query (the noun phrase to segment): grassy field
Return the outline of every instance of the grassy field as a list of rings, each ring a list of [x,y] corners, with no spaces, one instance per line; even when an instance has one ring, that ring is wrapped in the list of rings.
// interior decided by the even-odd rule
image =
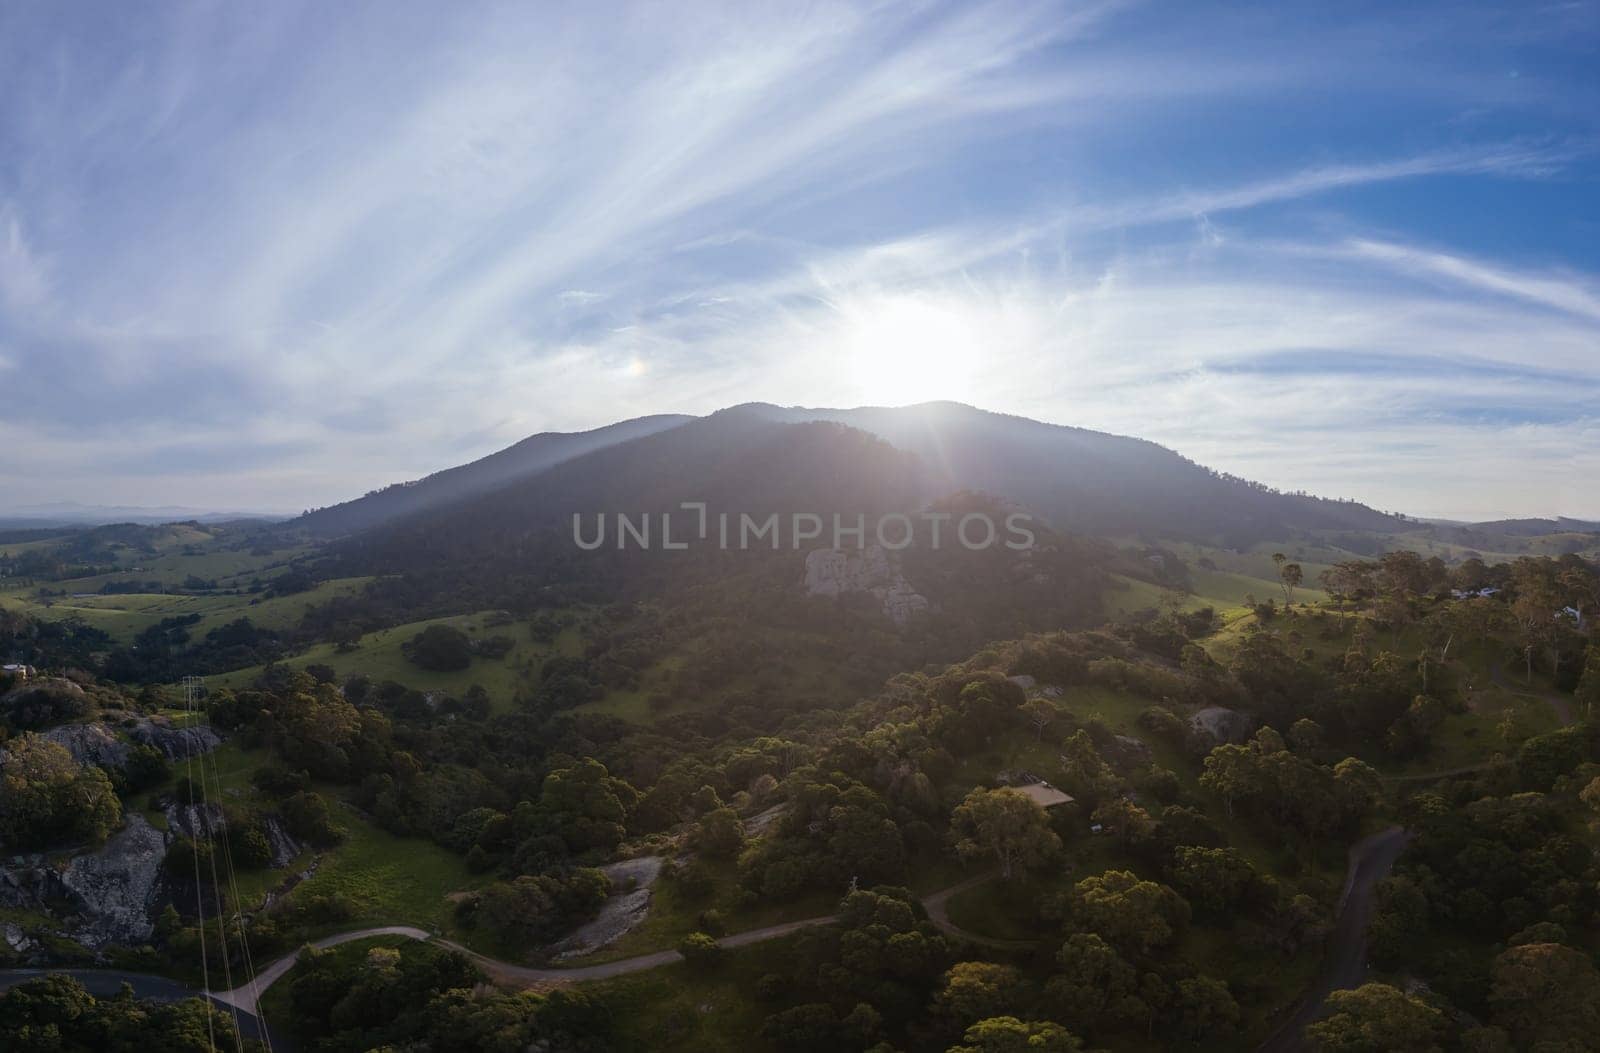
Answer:
[[[481,611],[475,613],[408,623],[365,635],[353,649],[341,652],[334,644],[317,644],[282,663],[299,670],[313,664],[329,665],[341,678],[362,674],[377,680],[393,680],[418,690],[445,693],[460,698],[474,683],[486,688],[497,711],[510,710],[516,691],[537,678],[538,667],[551,655],[575,651],[579,639],[570,629],[548,645],[532,641],[525,622],[504,622],[501,612]],[[427,627],[438,624],[450,625],[477,639],[506,634],[515,642],[511,651],[502,659],[474,658],[466,670],[443,672],[422,669],[405,657],[401,646]],[[240,688],[253,683],[264,668],[257,665],[208,679],[209,686]]]
[[[175,594],[171,593],[87,594],[42,598],[17,592],[0,593],[0,604],[42,619],[59,620],[75,617],[108,633],[116,644],[127,645],[141,632],[167,618],[199,614],[201,620],[188,630],[194,639],[240,618],[247,618],[261,629],[286,630],[297,624],[308,608],[337,597],[353,595],[365,587],[371,578],[348,578],[325,581],[306,591],[272,598],[244,593]],[[90,582],[63,582],[60,587],[73,590]]]

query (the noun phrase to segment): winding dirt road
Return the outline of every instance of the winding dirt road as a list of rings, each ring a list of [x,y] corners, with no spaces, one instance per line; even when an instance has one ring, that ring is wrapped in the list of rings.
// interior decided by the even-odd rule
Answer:
[[[383,926],[350,931],[310,942],[313,948],[325,949],[361,939],[389,936],[432,942],[467,955],[492,979],[513,986],[539,986],[598,981],[683,961],[681,953],[671,949],[594,965],[559,968],[536,968],[494,959],[459,944],[411,926]],[[1027,941],[996,940],[963,930],[949,920],[946,905],[951,897],[995,877],[987,872],[922,898],[932,923],[949,934],[979,945],[1001,948],[1020,948],[1032,945]],[[259,971],[254,981],[231,990],[210,992],[211,1000],[255,1016],[262,994],[291,970],[302,951],[298,950],[272,961]],[[732,949],[783,937],[807,928],[837,923],[837,915],[826,915],[777,924],[725,936],[716,941],[721,947]],[[198,989],[183,988],[189,995],[201,995]]]

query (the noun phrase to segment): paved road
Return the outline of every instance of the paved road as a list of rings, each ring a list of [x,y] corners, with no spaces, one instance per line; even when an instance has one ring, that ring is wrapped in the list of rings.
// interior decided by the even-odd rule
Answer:
[[[1311,989],[1290,1017],[1258,1048],[1258,1053],[1299,1053],[1307,1048],[1302,1033],[1304,1028],[1323,1014],[1327,997],[1334,991],[1359,987],[1366,978],[1366,935],[1375,905],[1375,885],[1389,874],[1410,838],[1410,834],[1400,827],[1392,827],[1365,839],[1352,847],[1345,886],[1340,900],[1338,921],[1332,934],[1321,972]]]

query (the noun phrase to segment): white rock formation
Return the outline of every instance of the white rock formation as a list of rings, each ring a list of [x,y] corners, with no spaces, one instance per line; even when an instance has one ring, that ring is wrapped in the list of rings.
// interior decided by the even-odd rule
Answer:
[[[902,627],[918,614],[926,612],[931,605],[902,576],[891,554],[880,546],[874,545],[863,550],[831,549],[814,550],[807,554],[803,584],[809,595],[828,596],[867,593],[878,599],[886,616]]]

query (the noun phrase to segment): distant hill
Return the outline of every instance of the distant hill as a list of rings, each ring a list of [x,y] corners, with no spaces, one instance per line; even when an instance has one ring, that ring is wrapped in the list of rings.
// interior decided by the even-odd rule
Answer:
[[[180,506],[110,506],[86,505],[71,501],[13,507],[0,511],[0,529],[41,529],[59,527],[82,527],[128,523],[155,525],[180,522],[218,523],[236,521],[270,521],[285,518],[277,514],[242,511],[224,511],[199,509]]]
[[[680,415],[656,415],[628,420],[581,433],[540,433],[512,446],[468,464],[440,471],[414,482],[398,483],[347,502],[309,512],[284,524],[287,529],[303,531],[316,536],[331,537],[357,532],[406,516],[465,501],[535,475],[558,464],[627,441],[672,429],[694,418]]]

